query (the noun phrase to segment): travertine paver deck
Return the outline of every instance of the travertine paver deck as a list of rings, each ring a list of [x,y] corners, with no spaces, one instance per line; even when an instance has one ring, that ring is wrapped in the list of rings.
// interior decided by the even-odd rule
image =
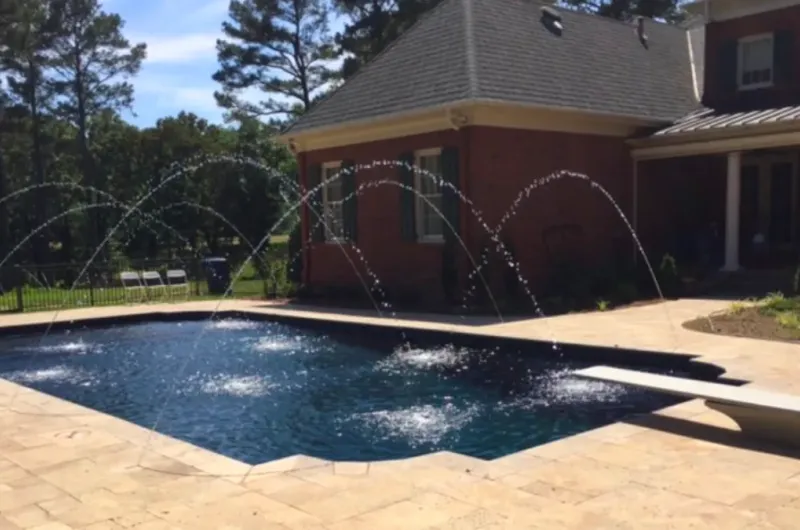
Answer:
[[[0,380],[0,530],[27,528],[46,530],[135,528],[139,530],[188,529],[328,530],[605,529],[732,529],[800,529],[800,459],[748,446],[728,420],[694,400],[627,423],[620,423],[488,462],[446,452],[402,461],[374,463],[331,463],[299,455],[253,468],[183,442],[149,432],[124,421]],[[757,386],[800,394],[800,346],[704,335],[682,329],[679,323],[724,307],[724,302],[688,300],[611,312],[496,324],[489,321],[416,317],[404,322],[378,321],[384,325],[398,325],[540,339],[698,354],[703,360],[724,366],[731,375],[754,381]],[[57,315],[57,320],[72,321],[116,314],[214,309],[216,302],[75,310]],[[315,311],[300,312],[262,303],[230,301],[220,309],[295,314],[309,318],[373,320],[357,313],[330,315]],[[0,325],[52,321],[53,313],[0,316]]]

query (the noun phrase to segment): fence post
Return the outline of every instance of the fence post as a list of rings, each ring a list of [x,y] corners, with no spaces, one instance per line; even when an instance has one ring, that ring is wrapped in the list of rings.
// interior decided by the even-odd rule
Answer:
[[[24,305],[23,288],[24,278],[22,270],[19,268],[17,268],[17,276],[15,284],[16,297],[17,301],[17,311],[21,313],[24,312]]]
[[[264,298],[269,301],[269,278],[270,268],[268,264],[262,262],[259,268],[262,272],[261,273],[261,282],[264,287]]]
[[[90,305],[92,308],[95,304],[94,293],[94,272],[91,267],[88,272],[89,280],[89,285]]]
[[[199,259],[194,259],[194,275],[196,279],[195,284],[195,294],[198,298],[200,295],[200,282],[203,280],[202,275],[203,271],[202,266],[202,261]]]

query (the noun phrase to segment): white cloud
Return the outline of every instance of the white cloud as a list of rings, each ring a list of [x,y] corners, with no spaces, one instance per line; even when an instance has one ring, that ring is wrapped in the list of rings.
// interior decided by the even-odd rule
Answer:
[[[194,8],[189,15],[190,18],[195,21],[204,21],[217,20],[221,23],[227,17],[230,0],[212,0],[199,7]]]
[[[135,43],[142,42],[147,43],[147,63],[184,63],[199,60],[216,60],[216,41],[220,33],[204,32],[206,33],[189,33],[180,35],[164,36],[153,35],[149,36],[134,35],[130,40]]]
[[[208,81],[199,81],[195,79],[187,79],[164,75],[143,75],[135,80],[135,90],[140,99],[164,110],[183,109],[201,114],[213,113],[219,111],[213,93],[216,87]]]

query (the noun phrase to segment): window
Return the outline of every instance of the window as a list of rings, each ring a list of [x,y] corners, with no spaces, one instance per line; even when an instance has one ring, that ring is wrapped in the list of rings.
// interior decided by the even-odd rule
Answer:
[[[344,239],[343,206],[342,185],[342,181],[341,177],[331,180],[334,176],[338,175],[341,166],[341,162],[329,162],[322,165],[322,171],[323,189],[322,187],[323,203],[323,211],[322,213],[324,221],[325,240],[331,242],[338,241]]]
[[[749,37],[740,40],[738,50],[738,82],[740,89],[751,89],[771,86],[773,81],[773,68],[774,60],[773,53],[774,47],[773,34]]]
[[[441,178],[441,149],[436,149],[415,152],[415,165],[420,171],[416,171],[414,177],[415,189],[418,193],[416,197],[416,232],[420,241],[438,242],[443,240],[443,221],[441,216],[442,206],[442,192],[440,183],[433,179],[431,175]]]

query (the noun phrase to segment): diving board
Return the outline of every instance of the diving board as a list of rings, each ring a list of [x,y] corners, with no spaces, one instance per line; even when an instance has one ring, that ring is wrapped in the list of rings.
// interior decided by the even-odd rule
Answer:
[[[689,398],[704,399],[708,407],[730,417],[740,428],[743,433],[751,437],[779,443],[800,446],[800,396],[791,395],[748,388],[649,373],[605,366],[597,366],[572,372],[579,377],[635,386],[646,389]]]

